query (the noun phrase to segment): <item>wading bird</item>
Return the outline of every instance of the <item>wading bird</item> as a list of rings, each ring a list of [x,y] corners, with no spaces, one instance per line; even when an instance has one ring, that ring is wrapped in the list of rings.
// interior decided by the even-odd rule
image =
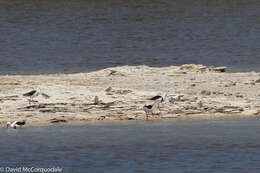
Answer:
[[[157,100],[155,101],[160,100],[161,102],[165,101],[165,100],[167,96],[168,93],[169,92],[165,93],[162,95],[157,95],[149,99],[152,100]]]
[[[156,111],[157,113],[159,110],[159,102],[156,102],[151,105],[144,105],[143,108],[144,112],[145,110],[146,116],[146,120],[148,120],[149,114],[154,115]]]
[[[34,102],[33,98],[37,97],[40,93],[41,92],[40,88],[35,89],[37,90],[33,90],[27,93],[23,94],[23,96],[28,97],[30,97],[29,101],[28,99],[30,105],[32,101],[33,102]]]
[[[27,123],[24,121],[14,121],[13,123],[9,122],[7,122],[7,129],[10,125],[10,127],[16,129],[17,127],[21,127],[25,125]]]

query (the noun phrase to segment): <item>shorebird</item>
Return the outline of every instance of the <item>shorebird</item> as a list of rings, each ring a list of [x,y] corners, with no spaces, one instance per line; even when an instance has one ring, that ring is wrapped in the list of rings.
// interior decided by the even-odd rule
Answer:
[[[162,95],[157,95],[149,99],[152,100],[157,100],[161,99],[161,102],[165,101],[165,100],[167,96],[168,92],[166,93],[165,93]]]
[[[159,110],[159,102],[156,102],[151,105],[146,105],[146,103],[143,107],[144,112],[145,110],[146,116],[146,120],[148,120],[148,118],[149,114],[154,115],[154,111],[155,112]]]
[[[151,98],[150,99],[150,100],[154,100],[155,102],[156,104],[157,102],[157,107],[160,111],[160,107],[159,103],[161,103],[165,101],[169,91],[167,91],[167,92],[161,95],[157,95]]]
[[[144,112],[145,110],[146,116],[146,121],[148,119],[148,115],[151,114],[153,114],[152,107],[154,106],[150,105],[144,105],[143,108]]]
[[[33,98],[38,96],[39,95],[41,91],[40,88],[35,89],[37,90],[33,90],[27,93],[23,94],[23,96],[28,97],[30,97],[29,102],[29,104],[34,101]]]
[[[99,96],[95,96],[94,101],[94,105],[98,105],[100,102],[99,98],[97,97]]]
[[[7,122],[7,129],[10,125],[10,127],[16,129],[17,127],[21,127],[25,125],[27,123],[24,121],[14,121],[13,123],[9,122]]]

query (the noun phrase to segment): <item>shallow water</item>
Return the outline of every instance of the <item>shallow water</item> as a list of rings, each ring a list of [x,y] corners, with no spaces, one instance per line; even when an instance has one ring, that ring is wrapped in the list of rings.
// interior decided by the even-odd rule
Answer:
[[[201,63],[207,65],[225,65],[234,71],[248,71],[252,70],[259,71],[260,67],[260,17],[260,0],[173,0],[65,0],[0,0],[0,74],[25,74],[54,73],[61,72],[66,73],[91,71],[116,66],[145,64],[151,66],[159,66],[179,65],[187,63]]]
[[[77,125],[59,125],[43,127],[27,127],[18,130],[8,129],[1,129],[0,134],[0,145],[1,167],[50,167],[54,166],[63,168],[63,172],[89,172],[93,173],[98,172],[109,172],[113,173],[130,172],[208,172],[258,172],[260,169],[260,120],[257,116],[253,118],[196,119],[161,121],[133,121],[90,123]]]

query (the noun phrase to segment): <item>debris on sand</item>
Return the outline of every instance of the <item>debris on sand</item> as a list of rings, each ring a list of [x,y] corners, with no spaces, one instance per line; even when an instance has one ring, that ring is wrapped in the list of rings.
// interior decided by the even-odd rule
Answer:
[[[179,67],[180,72],[181,71],[190,72],[202,72],[200,73],[205,72],[226,72],[227,67],[222,66],[220,67],[208,67],[201,64],[185,64]]]
[[[76,121],[99,120],[116,120],[145,119],[146,112],[143,110],[144,104],[153,105],[155,101],[159,101],[158,109],[148,112],[149,119],[156,118],[169,118],[210,115],[216,117],[221,115],[228,116],[259,116],[260,108],[260,73],[253,72],[233,73],[224,73],[227,67],[209,67],[198,64],[187,64],[180,66],[159,67],[137,66],[127,66],[117,67],[86,73],[55,75],[36,75],[22,76],[18,75],[10,76],[0,76],[0,80],[5,82],[1,87],[0,100],[1,104],[0,108],[2,116],[0,116],[0,123],[19,118],[28,120],[30,124],[53,123]],[[28,102],[18,93],[23,93],[30,88],[35,88],[36,86],[44,89],[48,94],[37,97],[38,102],[28,106]],[[158,95],[162,91],[169,91],[167,98],[160,102],[161,99],[151,98]],[[13,85],[12,81],[22,81],[17,85]]]

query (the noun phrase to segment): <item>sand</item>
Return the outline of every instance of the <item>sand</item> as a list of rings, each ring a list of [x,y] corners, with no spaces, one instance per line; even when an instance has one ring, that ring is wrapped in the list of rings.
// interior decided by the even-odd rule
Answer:
[[[0,121],[3,127],[7,121],[26,120],[27,125],[38,125],[54,123],[63,123],[85,121],[143,120],[147,117],[142,107],[146,104],[153,104],[154,102],[150,98],[158,94],[162,94],[168,91],[168,96],[164,103],[159,103],[160,110],[156,110],[153,115],[149,115],[149,119],[157,120],[175,118],[204,117],[213,117],[232,116],[243,117],[260,115],[260,73],[253,72],[239,73],[227,73],[225,67],[206,67],[202,65],[186,64],[188,65],[155,68],[146,66],[126,66],[111,68],[93,72],[72,74],[30,75],[4,75],[0,76]],[[42,92],[50,96],[50,98],[46,98],[40,95],[36,98],[34,103],[29,106],[28,98],[23,96],[24,93],[36,88],[40,88]]]

